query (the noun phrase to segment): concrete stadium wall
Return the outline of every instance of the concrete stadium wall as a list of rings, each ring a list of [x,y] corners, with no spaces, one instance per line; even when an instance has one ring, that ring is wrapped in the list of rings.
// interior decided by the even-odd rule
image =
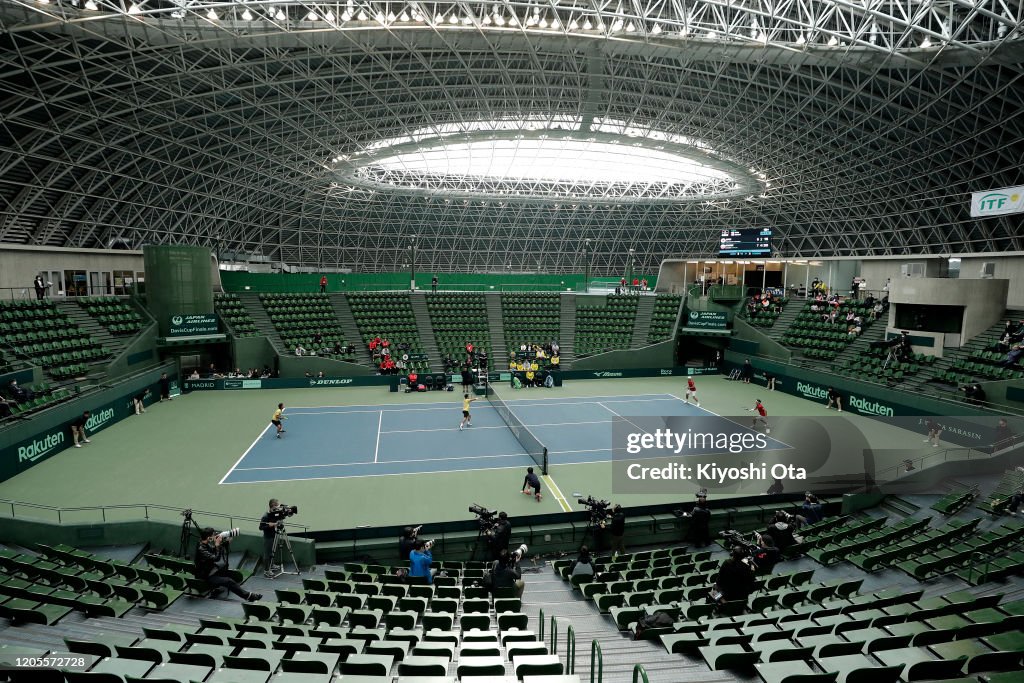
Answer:
[[[21,296],[21,290],[25,290],[25,296],[35,296],[32,284],[35,277],[40,271],[69,270],[100,271],[129,270],[138,273],[144,270],[142,252],[138,251],[91,249],[77,249],[6,244],[0,247],[0,298],[10,298],[11,294],[1,288],[14,288],[16,296]],[[55,283],[48,294],[54,296],[63,291],[63,282]]]
[[[670,367],[674,366],[674,352],[675,344],[674,340],[669,340],[638,349],[615,351],[590,356],[574,361],[571,370],[590,370],[623,369]]]

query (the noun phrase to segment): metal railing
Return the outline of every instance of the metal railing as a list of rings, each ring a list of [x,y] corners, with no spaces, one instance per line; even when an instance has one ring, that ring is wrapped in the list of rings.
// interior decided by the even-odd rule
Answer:
[[[950,461],[964,461],[988,459],[997,455],[1013,449],[1021,445],[1022,437],[1016,436],[998,444],[990,444],[981,448],[965,447],[954,447],[928,453],[916,458],[907,458],[898,464],[887,468],[876,473],[876,480],[882,482],[893,481],[912,473]]]
[[[603,683],[603,656],[599,641],[595,639],[592,641],[590,663],[590,683]]]
[[[574,675],[576,651],[575,634],[573,626],[569,624],[566,630],[566,664],[565,675]],[[550,646],[551,654],[558,655],[558,621],[553,614],[550,619]],[[541,630],[541,642],[543,642],[543,627]]]
[[[135,285],[109,286],[103,285],[86,288],[86,293],[78,294],[74,292],[69,293],[65,290],[55,289],[55,285],[48,287],[42,300],[63,300],[83,298],[90,296],[129,296],[137,293]],[[29,285],[25,287],[0,287],[0,300],[35,300],[39,298],[33,286]]]
[[[157,504],[137,503],[131,504],[73,507],[60,507],[7,499],[0,499],[0,513],[13,519],[23,519],[37,521],[48,521],[61,524],[98,523],[145,520],[181,523],[183,508]],[[193,517],[220,519],[222,524],[212,526],[231,528],[238,526],[235,522],[250,522],[259,523],[260,517],[255,517],[192,509]],[[307,533],[308,527],[290,522],[289,527],[302,530],[292,534],[295,535]],[[38,513],[33,515],[17,513],[21,508]],[[48,513],[41,516],[39,512]]]

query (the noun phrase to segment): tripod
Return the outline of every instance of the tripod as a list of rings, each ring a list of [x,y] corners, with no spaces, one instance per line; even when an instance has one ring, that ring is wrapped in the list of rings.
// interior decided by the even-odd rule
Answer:
[[[286,530],[282,524],[278,523],[271,552],[271,566],[266,569],[273,572],[269,578],[276,578],[283,574],[289,574],[298,575],[301,573],[296,559]],[[288,572],[284,570],[285,553],[287,553],[295,570],[294,572]],[[275,566],[279,568],[276,572],[271,569]]]
[[[886,359],[883,365],[883,370],[888,369],[889,365],[895,361],[897,361],[897,350],[891,346],[888,351]]]
[[[191,509],[186,509],[181,513],[184,518],[181,529],[178,556],[188,558],[191,547],[191,534],[193,527],[197,532],[199,529],[198,525],[193,519]]]

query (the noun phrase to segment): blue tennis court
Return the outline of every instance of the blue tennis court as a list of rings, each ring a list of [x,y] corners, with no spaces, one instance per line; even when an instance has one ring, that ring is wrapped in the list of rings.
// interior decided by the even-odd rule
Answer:
[[[497,412],[485,399],[472,403],[473,426],[460,433],[461,401],[429,404],[286,408],[285,435],[279,440],[269,424],[222,479],[222,484],[288,481],[509,468],[521,469],[535,464]],[[718,417],[670,394],[639,395],[507,400],[508,408],[548,447],[550,467],[609,460],[612,456],[612,420],[618,416],[655,416]],[[773,448],[784,448],[784,444],[773,442]]]

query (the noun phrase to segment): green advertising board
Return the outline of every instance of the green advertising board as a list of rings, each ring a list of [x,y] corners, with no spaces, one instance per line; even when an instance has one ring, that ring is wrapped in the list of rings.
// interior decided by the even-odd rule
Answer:
[[[719,311],[704,311],[690,310],[687,315],[685,327],[703,329],[726,329],[727,325],[727,313]]]
[[[216,314],[211,313],[207,314],[179,314],[171,316],[168,337],[199,336],[216,334],[219,332],[218,325],[218,318]]]

